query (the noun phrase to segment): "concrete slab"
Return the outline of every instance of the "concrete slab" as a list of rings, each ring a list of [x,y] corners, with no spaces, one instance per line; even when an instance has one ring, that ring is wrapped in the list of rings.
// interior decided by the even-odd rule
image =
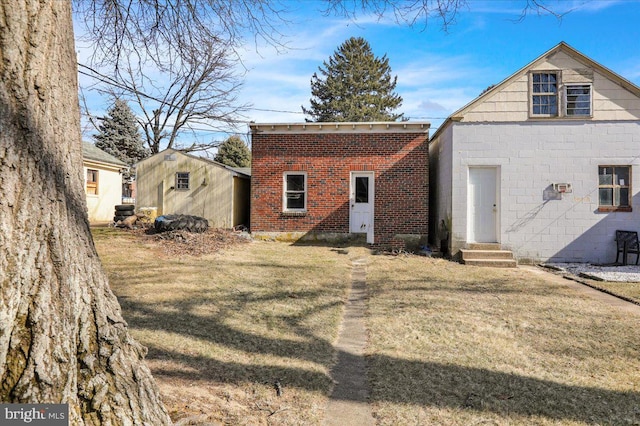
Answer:
[[[586,285],[574,280],[565,278],[535,266],[519,266],[519,268],[528,270],[535,274],[543,277],[548,280],[563,284],[589,296],[601,302],[631,314],[640,315],[640,306]]]

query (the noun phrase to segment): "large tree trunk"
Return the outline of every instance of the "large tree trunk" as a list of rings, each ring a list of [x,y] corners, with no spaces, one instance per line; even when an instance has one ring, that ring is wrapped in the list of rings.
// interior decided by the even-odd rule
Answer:
[[[69,403],[71,424],[158,425],[171,423],[149,371],[143,361],[144,349],[129,336],[116,299],[110,290],[95,249],[89,230],[83,185],[76,65],[70,1],[52,0],[0,0],[0,390],[0,401],[19,403]]]

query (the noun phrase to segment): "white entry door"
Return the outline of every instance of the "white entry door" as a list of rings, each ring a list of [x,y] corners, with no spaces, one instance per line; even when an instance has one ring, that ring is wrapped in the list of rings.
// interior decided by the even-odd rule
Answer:
[[[496,167],[470,167],[469,172],[468,195],[468,242],[485,243],[497,243],[498,204],[497,206],[497,177],[498,175]]]
[[[351,172],[351,179],[350,206],[350,233],[367,233],[367,243],[373,243],[373,229],[374,207],[374,172]]]

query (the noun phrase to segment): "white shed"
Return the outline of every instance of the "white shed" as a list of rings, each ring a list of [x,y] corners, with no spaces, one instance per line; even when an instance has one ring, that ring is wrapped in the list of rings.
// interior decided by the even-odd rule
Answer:
[[[112,222],[114,217],[114,206],[122,203],[122,170],[128,167],[126,163],[103,151],[88,142],[83,142],[83,163],[85,182],[85,188],[89,221],[93,224]]]

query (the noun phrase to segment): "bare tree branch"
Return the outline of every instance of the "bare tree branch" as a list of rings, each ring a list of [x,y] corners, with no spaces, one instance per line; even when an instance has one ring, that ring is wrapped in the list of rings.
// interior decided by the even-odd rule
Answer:
[[[327,15],[343,16],[354,20],[358,15],[370,13],[382,20],[386,16],[391,15],[398,24],[414,27],[420,24],[424,30],[432,19],[439,21],[443,30],[447,31],[450,25],[454,24],[457,14],[464,8],[468,6],[468,0],[325,0],[326,6],[323,11]]]
[[[89,64],[83,70],[91,70],[107,87],[102,87],[100,91],[135,102],[142,113],[140,122],[152,153],[166,147],[178,147],[181,131],[193,131],[193,122],[232,126],[240,121],[240,113],[246,109],[246,105],[237,105],[236,91],[242,85],[242,76],[233,72],[241,63],[238,49],[244,37],[249,36],[281,49],[286,49],[284,35],[277,29],[288,23],[284,16],[291,4],[272,0],[76,0],[76,16],[83,16],[86,29],[86,40],[90,41],[94,53]],[[425,27],[435,19],[445,31],[456,22],[457,15],[470,4],[467,0],[324,0],[321,4],[324,13],[355,19],[362,14],[372,14],[380,19],[387,17],[402,25]],[[543,0],[522,0],[524,4],[522,20],[527,14],[535,12],[560,16]],[[200,142],[195,142],[190,146],[201,146]]]
[[[538,15],[550,15],[555,17],[559,20],[562,20],[564,16],[572,11],[573,9],[560,13],[550,6],[543,0],[526,0],[526,1],[519,18],[515,21],[519,22],[522,21],[530,14],[534,13]]]
[[[238,114],[246,108],[238,103],[236,94],[242,83],[241,75],[235,72],[240,62],[237,50],[245,34],[251,34],[276,47],[283,48],[282,36],[277,28],[285,22],[279,2],[270,0],[123,0],[77,0],[76,15],[84,17],[87,35],[84,39],[90,42],[94,53],[89,64],[81,66],[83,71],[98,77],[104,84],[98,91],[134,102],[142,112],[140,121],[150,149],[157,153],[161,148],[176,147],[182,130],[189,130],[189,121],[210,122],[232,125],[240,120]]]

